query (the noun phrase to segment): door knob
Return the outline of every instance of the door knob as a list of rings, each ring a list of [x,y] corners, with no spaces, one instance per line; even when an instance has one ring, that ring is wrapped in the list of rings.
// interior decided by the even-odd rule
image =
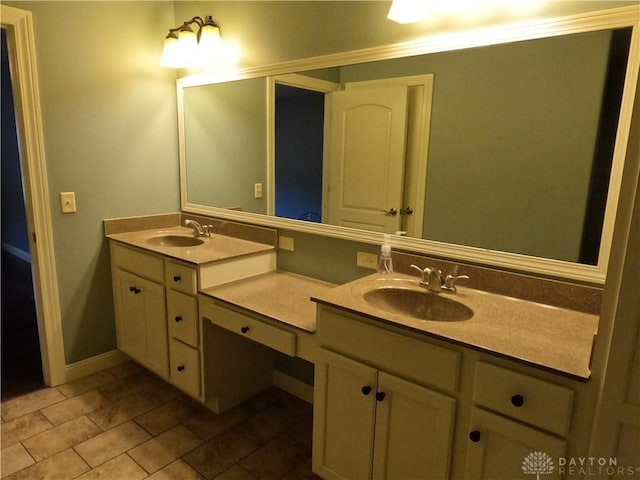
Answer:
[[[410,207],[405,207],[405,208],[400,210],[400,214],[403,215],[410,215],[413,213],[413,209]]]

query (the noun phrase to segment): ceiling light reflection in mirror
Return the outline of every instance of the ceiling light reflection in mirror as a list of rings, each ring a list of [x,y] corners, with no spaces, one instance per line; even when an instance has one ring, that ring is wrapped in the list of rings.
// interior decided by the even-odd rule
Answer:
[[[427,2],[423,0],[393,0],[387,18],[401,24],[405,24],[431,20],[444,16],[454,15],[460,18],[476,19],[504,13],[529,14],[539,9],[542,5],[544,0],[460,0]]]

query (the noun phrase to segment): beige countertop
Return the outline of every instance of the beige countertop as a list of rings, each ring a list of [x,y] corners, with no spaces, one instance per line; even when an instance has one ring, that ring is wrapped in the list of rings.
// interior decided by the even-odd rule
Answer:
[[[392,278],[379,274],[374,274],[332,289],[320,290],[313,295],[313,301],[343,309],[418,332],[453,341],[492,353],[497,354],[584,380],[590,377],[590,362],[594,337],[597,332],[598,316],[471,289],[459,286],[457,294],[439,293],[474,310],[473,318],[460,321],[434,321],[418,319],[405,315],[392,313],[373,306],[362,298],[362,293],[372,288],[389,287],[396,281],[402,286],[421,290],[417,277],[399,274],[394,274]]]
[[[148,243],[146,239],[163,235],[175,235],[189,237],[193,237],[193,232],[191,228],[178,226],[159,229],[145,230],[107,235],[107,238],[191,263],[199,265],[272,250],[276,250],[274,246],[217,234],[213,234],[209,237],[200,237],[205,243],[194,247],[183,247],[156,245]]]
[[[200,292],[211,297],[249,310],[308,332],[314,332],[316,328],[316,304],[310,300],[312,296],[331,290],[335,285],[288,272],[278,271],[268,273],[205,289]]]

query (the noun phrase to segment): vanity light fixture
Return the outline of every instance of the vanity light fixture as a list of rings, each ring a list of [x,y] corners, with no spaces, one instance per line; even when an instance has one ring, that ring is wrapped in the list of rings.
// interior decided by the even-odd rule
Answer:
[[[163,51],[160,63],[163,67],[178,68],[191,67],[212,60],[220,49],[222,41],[220,35],[220,28],[213,20],[211,15],[207,15],[204,19],[196,15],[191,20],[184,22],[182,26],[171,29],[165,38]],[[197,25],[197,33],[192,29],[192,25]]]

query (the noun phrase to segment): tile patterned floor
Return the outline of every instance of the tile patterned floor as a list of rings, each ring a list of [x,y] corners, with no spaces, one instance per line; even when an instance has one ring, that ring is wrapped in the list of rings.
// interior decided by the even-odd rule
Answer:
[[[318,479],[311,472],[312,406],[274,387],[221,415],[215,414],[131,361],[55,388],[45,388],[4,402],[0,405],[1,419],[1,450],[0,475],[3,480],[29,479],[128,480],[195,480]]]

